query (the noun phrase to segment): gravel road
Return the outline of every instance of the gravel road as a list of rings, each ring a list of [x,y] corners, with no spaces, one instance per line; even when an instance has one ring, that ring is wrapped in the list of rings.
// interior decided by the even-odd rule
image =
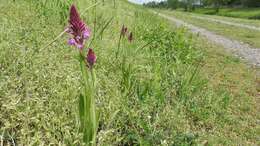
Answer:
[[[251,25],[242,24],[231,22],[226,21],[222,20],[215,19],[211,18],[209,18],[198,16],[194,16],[192,15],[191,17],[203,20],[208,20],[214,22],[225,24],[239,27],[244,28],[246,28],[252,30],[260,31],[260,27],[253,26]]]
[[[187,23],[181,20],[174,18],[175,17],[165,15],[165,14],[154,12],[154,13],[175,23],[178,27],[183,26],[187,27],[192,33],[199,34],[205,37],[210,41],[221,45],[229,52],[230,52],[236,56],[246,61],[251,65],[258,67],[260,67],[260,48],[253,48],[249,46],[249,45],[236,40],[232,40],[223,36],[216,34],[203,28],[198,27]]]

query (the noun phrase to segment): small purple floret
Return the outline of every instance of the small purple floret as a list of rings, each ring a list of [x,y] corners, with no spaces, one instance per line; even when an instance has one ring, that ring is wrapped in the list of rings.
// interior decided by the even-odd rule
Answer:
[[[68,44],[71,45],[76,45],[76,43],[75,39],[71,38],[68,40]]]
[[[76,44],[76,47],[79,49],[83,49],[84,46],[81,44]]]
[[[85,39],[89,39],[90,35],[90,32],[87,28],[84,32],[83,30],[83,38]]]

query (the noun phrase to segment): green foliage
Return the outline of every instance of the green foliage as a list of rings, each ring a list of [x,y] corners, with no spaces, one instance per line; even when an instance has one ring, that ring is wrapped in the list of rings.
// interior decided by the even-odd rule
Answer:
[[[195,12],[197,13],[213,15],[217,15],[231,17],[239,18],[254,19],[260,19],[260,10],[256,8],[220,8],[218,12],[215,11],[215,9],[209,8],[199,8],[201,9],[196,9]]]
[[[167,0],[167,3],[170,8],[177,9],[175,8],[179,7],[179,3],[180,4],[178,0]]]
[[[81,94],[79,96],[79,108],[78,106],[79,112],[79,117],[81,126],[80,129],[83,134],[83,140],[87,146],[95,146],[96,144],[96,135],[98,127],[98,118],[97,114],[95,101],[96,85],[96,76],[94,70],[95,69],[91,69],[87,68],[85,61],[85,57],[80,54],[79,56],[79,60],[82,76],[81,86],[82,88]]]
[[[59,16],[60,22],[61,24],[65,24],[67,19],[68,19],[68,11],[73,1],[74,0],[54,0],[50,1],[46,0],[36,0],[38,1],[32,0],[26,0],[31,2],[29,3],[33,5],[36,7],[39,16],[44,16],[48,21],[48,18],[58,14]]]
[[[260,6],[260,2],[259,1],[251,0],[168,0],[164,2],[150,2],[146,4],[143,5],[145,6],[155,8],[169,8],[174,9],[181,8],[185,10],[186,11],[193,11],[197,9],[195,8],[203,8],[208,9],[206,8],[211,8],[212,12],[210,12],[210,14],[214,14],[218,13],[220,8],[224,7],[225,8],[227,7],[232,8],[235,6],[241,8],[246,8],[251,7],[251,8],[255,7],[256,8]],[[255,17],[253,18],[257,18],[259,17]]]
[[[79,70],[79,64],[72,56],[78,56],[78,51],[66,45],[66,37],[62,38],[46,49],[40,49],[64,29],[64,24],[60,24],[60,14],[47,12],[43,14],[36,5],[36,1],[2,1],[0,12],[1,31],[0,40],[0,120],[0,135],[4,138],[5,144],[14,142],[18,145],[84,145],[84,139],[92,139],[84,132],[91,132],[91,125],[87,124],[84,130],[79,122],[90,118],[85,109],[88,105],[83,102],[89,97],[95,97],[95,103],[98,113],[99,123],[96,137],[97,146],[114,145],[198,145],[207,140],[210,145],[233,145],[255,143],[256,133],[252,125],[255,121],[250,114],[254,108],[251,96],[246,92],[251,91],[247,86],[240,88],[241,102],[237,101],[229,90],[208,83],[207,75],[213,76],[202,72],[205,54],[199,47],[195,47],[193,38],[188,35],[184,29],[173,29],[163,20],[141,8],[130,4],[124,1],[118,1],[115,9],[112,1],[105,1],[104,5],[97,5],[96,16],[93,9],[88,10],[83,16],[91,29],[95,28],[97,35],[91,38],[89,46],[94,48],[97,55],[97,62],[95,69],[97,75],[95,92],[88,91],[93,87],[88,87],[86,92],[78,92],[84,90],[81,80],[84,76]],[[133,43],[124,42],[120,49],[121,51],[116,59],[116,54],[118,38],[122,24],[127,25],[134,35]],[[83,10],[92,4],[90,1],[80,0],[76,4]],[[242,81],[238,79],[229,81],[228,77],[223,83],[227,84],[233,81]],[[252,85],[250,81],[246,80],[247,84]],[[222,67],[221,71],[226,68]]]

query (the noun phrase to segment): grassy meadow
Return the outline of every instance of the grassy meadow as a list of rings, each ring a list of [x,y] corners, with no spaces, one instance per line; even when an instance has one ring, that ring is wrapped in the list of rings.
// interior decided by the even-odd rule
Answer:
[[[226,54],[221,47],[211,44],[199,37],[191,34],[184,28],[177,28],[167,21],[151,13],[145,8],[131,4],[126,1],[100,0],[55,0],[51,1],[39,0],[16,0],[12,1],[0,0],[0,146],[10,145],[27,146],[50,145],[60,145],[77,146],[85,145],[81,128],[78,108],[82,75],[80,71],[80,65],[77,60],[78,50],[67,44],[68,34],[55,39],[68,25],[69,8],[73,2],[79,10],[81,17],[91,30],[91,36],[84,49],[93,48],[97,57],[97,61],[94,67],[96,75],[96,91],[94,96],[99,120],[96,141],[97,146],[181,146],[204,145],[259,145],[259,111],[257,107],[256,70],[249,67],[239,59]],[[130,43],[127,38],[122,38],[119,46],[120,31],[123,25],[127,26],[129,31],[133,33],[133,39]],[[45,46],[53,40],[57,40],[50,45]]]

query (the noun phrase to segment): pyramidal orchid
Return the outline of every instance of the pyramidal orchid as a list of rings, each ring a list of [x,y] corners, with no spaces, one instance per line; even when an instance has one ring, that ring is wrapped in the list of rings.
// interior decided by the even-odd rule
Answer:
[[[81,131],[83,134],[83,140],[86,146],[96,146],[96,135],[98,127],[98,119],[96,111],[95,99],[96,91],[96,76],[93,68],[96,61],[96,56],[92,48],[89,48],[86,56],[84,56],[83,50],[85,43],[91,36],[90,30],[87,26],[82,20],[75,6],[73,4],[70,9],[69,24],[68,29],[67,27],[66,32],[70,34],[70,37],[67,44],[77,47],[79,50],[79,61],[81,69],[82,77],[82,81],[81,83],[83,87],[79,96],[79,118],[81,126]]]
[[[71,45],[75,46],[80,49],[83,49],[85,41],[85,40],[89,39],[90,35],[90,30],[86,25],[81,19],[79,14],[75,6],[76,5],[72,5],[70,9],[69,26],[67,31],[70,35],[71,33],[71,37],[68,41],[68,44]]]

